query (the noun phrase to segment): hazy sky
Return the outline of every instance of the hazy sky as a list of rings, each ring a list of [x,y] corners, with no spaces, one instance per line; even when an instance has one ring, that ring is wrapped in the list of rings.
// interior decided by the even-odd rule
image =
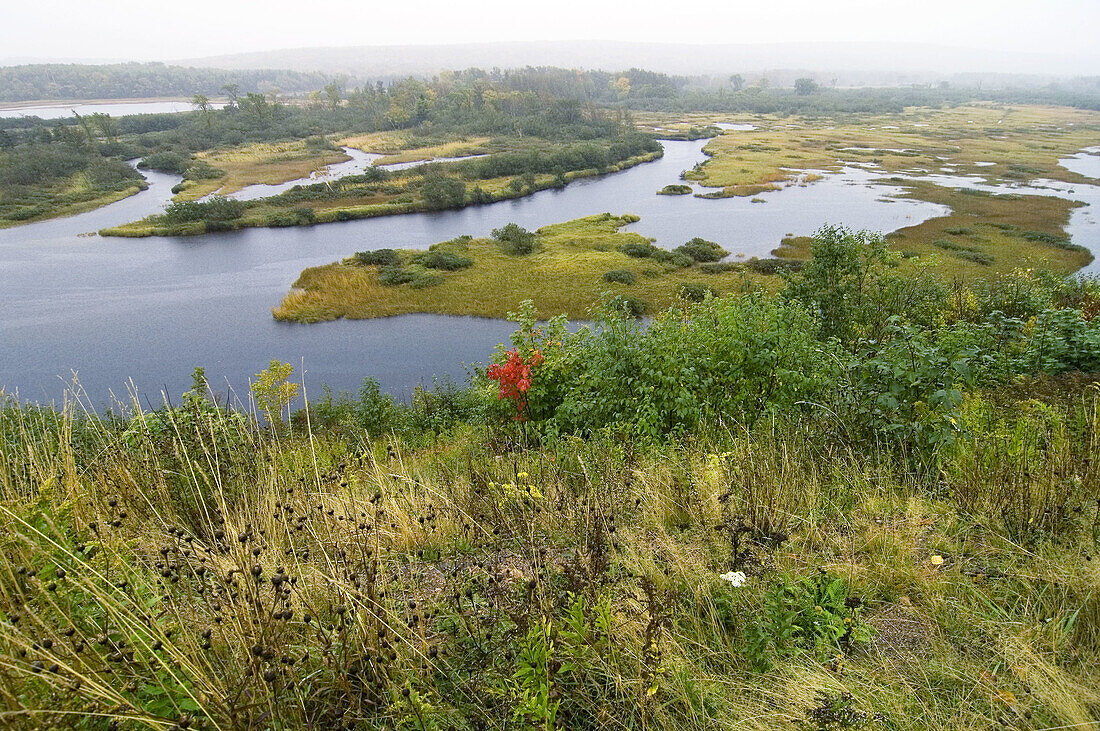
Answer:
[[[163,0],[54,0],[38,2],[0,0],[0,58],[165,60],[291,47],[474,42],[506,40],[625,40],[716,43],[871,40],[932,43],[964,47],[1097,57],[1097,38],[1100,33],[1100,0],[767,0],[703,2],[564,0],[537,3],[523,0],[480,0],[474,3],[451,0]]]

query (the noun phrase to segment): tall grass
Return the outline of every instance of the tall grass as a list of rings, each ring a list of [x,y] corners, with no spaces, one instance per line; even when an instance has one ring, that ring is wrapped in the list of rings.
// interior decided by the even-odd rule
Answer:
[[[57,410],[3,401],[0,426],[0,720],[9,728],[745,728],[774,729],[817,724],[843,705],[864,725],[895,728],[1094,727],[1100,707],[1096,534],[1095,393],[1088,391],[1036,414],[980,419],[993,400],[972,405],[974,430],[940,477],[908,473],[884,455],[824,442],[813,421],[758,423],[752,430],[702,427],[687,442],[648,446],[604,435],[519,448],[496,428],[464,424],[426,440],[348,437],[300,418],[290,430],[266,429],[250,414],[191,399],[182,408],[149,410],[132,403],[99,417],[74,398]],[[866,641],[806,645],[807,637],[772,637],[763,658],[751,640],[787,614],[767,599],[821,574],[843,580],[847,623],[884,628]],[[1046,485],[1060,470],[1066,515],[1023,543],[1016,523],[1049,503],[1048,492],[1006,491],[998,454]],[[917,629],[915,647],[898,645],[888,630],[899,615]],[[718,577],[735,568],[748,576],[739,588]]]

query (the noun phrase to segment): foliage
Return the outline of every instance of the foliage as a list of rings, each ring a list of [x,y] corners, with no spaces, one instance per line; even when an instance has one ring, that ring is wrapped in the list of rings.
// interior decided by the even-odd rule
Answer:
[[[636,276],[631,270],[618,269],[606,272],[602,277],[604,281],[630,285],[636,283]]]
[[[182,176],[191,165],[190,156],[175,151],[160,151],[145,156],[138,164],[138,168],[157,170],[163,172],[178,174]]]
[[[537,248],[537,235],[514,223],[509,223],[504,226],[492,231],[491,235],[494,240],[500,243],[502,250],[506,253],[513,256],[522,256],[530,254]]]
[[[693,260],[697,262],[711,262],[718,261],[729,255],[729,252],[724,249],[716,243],[695,237],[684,244],[674,249],[674,253],[680,253],[690,257]]]
[[[441,250],[430,250],[414,257],[413,261],[423,267],[448,271],[455,271],[472,266],[475,261],[471,258],[453,251]]]
[[[298,396],[299,384],[291,383],[289,379],[293,372],[293,367],[289,364],[273,359],[268,368],[256,374],[255,379],[250,388],[258,406],[272,424],[283,421],[281,413]]]
[[[679,291],[679,296],[683,299],[695,303],[699,303],[704,301],[708,295],[712,297],[718,296],[718,292],[713,288],[708,285],[699,283],[687,283],[682,285]]]
[[[375,250],[355,253],[352,258],[355,264],[363,266],[390,266],[399,265],[402,260],[400,254],[393,249],[385,248]]]
[[[586,434],[611,425],[655,438],[690,431],[707,417],[752,422],[769,411],[792,409],[800,399],[812,393],[824,367],[815,335],[815,324],[804,308],[753,296],[705,301],[682,313],[674,311],[659,316],[645,328],[623,317],[612,317],[595,330],[566,331],[563,322],[555,321],[544,331],[535,327],[533,310],[525,309],[516,315],[524,340],[537,344],[546,361],[529,391],[530,416],[553,432]]]
[[[821,661],[849,652],[852,647],[869,639],[869,630],[860,621],[861,598],[850,596],[848,587],[842,578],[821,571],[792,583],[778,582],[766,592],[757,619],[746,628],[746,642],[751,662],[758,670],[766,670],[779,658],[786,658],[801,653],[807,653]]]
[[[462,181],[456,178],[440,174],[432,173],[424,176],[421,188],[421,193],[426,205],[431,209],[438,210],[460,207],[465,204],[466,186]]]
[[[170,224],[175,224],[195,222],[225,222],[241,217],[249,205],[245,202],[220,196],[215,196],[207,201],[176,201],[169,204],[162,215],[163,219]]]
[[[886,277],[885,266],[890,256],[886,241],[880,236],[866,231],[854,232],[839,226],[825,226],[814,235],[811,246],[811,258],[791,280],[786,293],[790,299],[801,302],[819,313],[822,337],[837,337],[846,341],[867,328],[869,323],[882,314],[875,306],[871,291],[878,281]]]

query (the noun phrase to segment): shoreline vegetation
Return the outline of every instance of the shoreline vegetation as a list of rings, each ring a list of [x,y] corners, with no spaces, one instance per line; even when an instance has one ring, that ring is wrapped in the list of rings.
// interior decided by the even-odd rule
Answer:
[[[100,113],[69,120],[0,119],[0,226],[69,212],[64,199],[76,177],[132,157],[142,157],[148,167],[183,175],[175,201],[186,202],[214,193],[228,194],[253,183],[276,184],[298,179],[346,157],[335,145],[345,143],[387,156],[373,165],[473,154],[496,156],[536,151],[545,154],[587,143],[612,148],[627,133],[682,140],[712,138],[704,149],[710,158],[684,173],[686,180],[714,190],[693,193],[700,197],[755,196],[790,184],[808,185],[819,175],[852,163],[883,172],[976,175],[992,183],[1024,183],[1041,177],[1087,182],[1057,166],[1057,158],[1097,143],[1100,115],[1088,96],[1066,90],[1063,107],[1038,105],[1061,97],[1049,91],[909,90],[764,89],[749,86],[729,92],[695,80],[633,69],[620,75],[546,68],[487,73],[474,69],[385,84],[364,84],[348,90],[336,80],[293,100],[275,91],[245,91],[236,83],[224,83],[216,95],[229,101],[216,110],[208,93],[193,96],[194,113],[136,115],[114,119]],[[372,185],[342,201],[278,197],[248,204],[255,209],[241,221],[213,221],[210,230],[241,227],[301,225],[458,205],[418,202],[417,186],[398,183],[390,187]],[[515,196],[489,189],[511,184],[539,190],[549,183],[514,177],[554,175],[556,180],[591,169],[565,160],[551,168],[483,178],[480,194],[472,190],[470,204]],[[104,78],[131,85],[143,78],[175,83],[188,78],[188,70],[153,65],[103,66]],[[195,234],[198,227],[144,221],[104,231],[108,235]],[[118,184],[93,173],[95,194],[82,197],[81,207],[115,199]],[[14,72],[30,89],[39,86],[47,67],[25,67]],[[5,179],[15,166],[40,171],[36,180]],[[624,163],[625,156],[613,154],[611,162],[592,166],[605,173]],[[65,79],[80,78],[80,67],[64,68]],[[671,184],[663,193],[685,193]],[[297,74],[298,83],[314,78]]]
[[[753,263],[731,265],[718,262],[729,253],[712,243],[696,238],[673,251],[664,251],[640,234],[620,231],[622,227],[638,221],[638,216],[606,213],[544,227],[533,233],[512,224],[494,232],[492,237],[476,239],[466,236],[434,245],[426,251],[385,249],[359,253],[341,262],[305,270],[273,314],[277,320],[315,322],[344,318],[361,319],[419,312],[502,318],[524,299],[531,299],[541,311],[582,319],[607,299],[635,317],[723,292],[740,291],[744,284],[743,271]]]
[[[392,215],[459,208],[523,197],[544,190],[564,187],[574,180],[614,173],[660,158],[664,152],[657,148],[617,160],[613,157],[598,167],[487,177],[495,167],[494,156],[461,162],[429,163],[406,170],[390,172],[379,166],[374,166],[361,175],[350,175],[337,180],[296,187],[280,195],[244,202],[233,211],[238,215],[226,218],[201,203],[185,215],[188,220],[174,220],[172,206],[164,214],[100,231],[100,235],[129,237],[201,235],[210,232],[245,228],[316,224]],[[512,155],[523,157],[523,153],[501,153],[502,158]]]
[[[669,252],[639,234],[619,230],[640,220],[637,216],[606,213],[541,228],[530,235],[530,250],[520,255],[508,254],[508,242],[497,236],[476,239],[466,236],[418,250],[360,252],[340,262],[304,270],[272,314],[278,320],[311,323],[344,318],[361,319],[418,313],[502,318],[523,300],[532,299],[540,311],[586,320],[593,311],[610,303],[636,317],[719,294],[779,288],[782,273],[796,271],[809,259],[811,237],[785,237],[769,259],[725,260],[729,253],[709,242],[710,249],[687,253],[695,239]],[[1068,276],[1092,260],[1090,251],[1070,242],[1063,229],[1076,202],[1054,197],[983,194],[976,191],[949,189],[919,181],[902,181],[908,196],[949,206],[951,213],[885,235],[898,272],[926,272],[947,279],[975,282],[1027,268]]]
[[[948,109],[910,108],[899,114],[875,114],[813,117],[739,115],[737,119],[752,123],[757,129],[730,131],[714,137],[703,150],[709,158],[684,174],[685,180],[718,190],[700,197],[751,196],[788,185],[807,182],[805,175],[814,171],[837,172],[845,165],[857,165],[883,173],[975,176],[990,184],[1025,184],[1036,179],[1052,179],[1070,183],[1096,182],[1059,166],[1058,160],[1097,143],[1100,138],[1100,113],[1063,107],[1015,106],[996,104],[972,104]],[[719,118],[712,115],[684,115],[676,117],[640,113],[636,118],[639,128],[651,132],[667,128],[675,129]]]

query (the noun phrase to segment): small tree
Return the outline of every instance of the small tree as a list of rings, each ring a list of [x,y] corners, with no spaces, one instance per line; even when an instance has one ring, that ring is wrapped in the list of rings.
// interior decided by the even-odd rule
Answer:
[[[819,312],[821,321],[821,333],[824,337],[835,336],[845,340],[854,338],[873,315],[870,298],[872,281],[881,277],[885,265],[890,256],[888,245],[881,235],[866,231],[854,231],[838,226],[825,226],[815,233],[810,247],[811,258],[789,282],[787,296],[803,303]]]
[[[323,92],[331,109],[336,109],[339,107],[342,97],[343,89],[337,82],[331,82],[323,87]]]
[[[817,83],[812,78],[800,78],[795,81],[795,90],[798,95],[808,95],[818,91],[819,88]]]
[[[422,187],[422,195],[425,203],[430,209],[437,210],[460,207],[465,203],[466,191],[465,183],[455,178],[436,173],[429,173],[424,175]]]
[[[195,94],[192,98],[191,103],[200,113],[208,128],[211,126],[212,120],[210,116],[211,107],[210,100],[206,95],[200,94]]]
[[[298,396],[299,384],[288,382],[294,368],[289,364],[273,359],[268,368],[255,375],[255,380],[251,385],[251,390],[258,406],[274,430],[277,424],[283,424],[282,412],[285,407],[289,411],[289,405]]]

